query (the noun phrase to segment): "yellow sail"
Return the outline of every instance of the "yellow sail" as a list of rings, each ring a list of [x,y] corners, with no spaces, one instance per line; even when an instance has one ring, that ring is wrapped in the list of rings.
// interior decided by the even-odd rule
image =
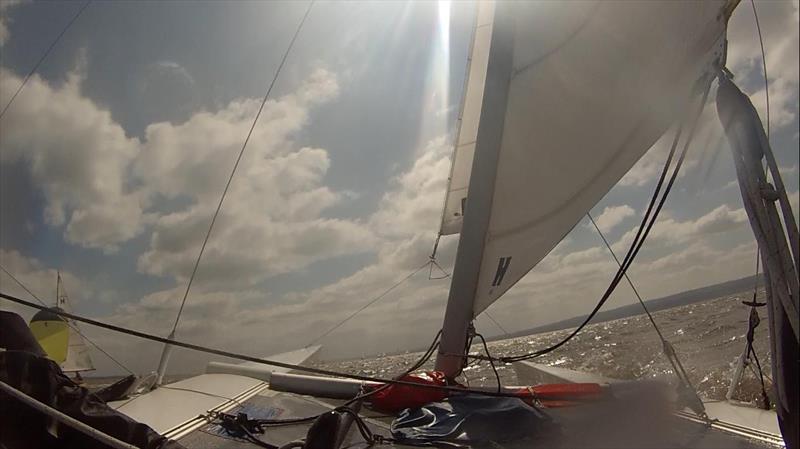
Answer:
[[[47,355],[58,364],[62,364],[67,359],[70,330],[66,322],[58,315],[49,310],[42,310],[34,315],[30,323],[30,327],[34,336]]]

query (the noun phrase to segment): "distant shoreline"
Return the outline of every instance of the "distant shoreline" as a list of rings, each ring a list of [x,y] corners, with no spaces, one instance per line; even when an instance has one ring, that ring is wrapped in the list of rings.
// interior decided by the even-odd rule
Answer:
[[[714,299],[727,295],[744,292],[753,289],[757,280],[759,288],[763,286],[763,278],[759,276],[749,276],[744,278],[728,281],[650,300],[644,301],[650,313]],[[494,341],[555,331],[576,327],[585,320],[585,314],[549,324],[490,338],[487,340]],[[618,307],[610,310],[600,311],[590,323],[600,323],[644,314],[641,304],[636,303]]]
[[[756,283],[757,276],[749,276],[744,278],[728,281],[645,301],[648,308],[651,312],[655,312],[700,302],[708,301],[723,296],[751,290]],[[585,318],[585,314],[544,325],[538,326],[507,334],[494,336],[486,339],[490,341],[496,341],[562,330],[577,327]],[[640,304],[635,303],[608,310],[601,310],[590,323],[595,324],[645,314]],[[319,361],[330,362],[345,361],[422,352],[427,348],[420,347],[407,350],[378,353],[355,357],[337,358],[328,358]],[[91,379],[94,385],[99,381],[106,380],[110,383],[124,376],[83,376],[87,380]],[[192,376],[197,374],[175,374],[169,376],[173,381]],[[758,286],[763,286],[763,278],[758,275]]]
[[[763,287],[763,276],[750,276],[694,289],[658,298],[644,301],[651,313],[700,302],[712,300],[723,296],[752,290],[757,281],[759,287]],[[488,337],[486,341],[496,341],[557,331],[576,327],[585,319],[586,315],[581,315],[561,320],[556,322],[506,334]],[[607,310],[600,310],[590,324],[601,323],[645,314],[639,302]],[[428,348],[421,347],[408,350],[387,352],[354,357],[325,359],[326,362],[344,361],[421,352]]]

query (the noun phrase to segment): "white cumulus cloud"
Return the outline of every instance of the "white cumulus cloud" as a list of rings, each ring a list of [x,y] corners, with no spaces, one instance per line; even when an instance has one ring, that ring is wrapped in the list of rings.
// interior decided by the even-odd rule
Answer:
[[[35,183],[43,192],[46,204],[44,213],[47,224],[59,227],[64,226],[64,236],[67,241],[84,246],[114,251],[118,244],[134,237],[142,231],[147,218],[144,212],[145,198],[127,185],[129,165],[138,154],[139,146],[137,139],[127,137],[123,128],[113,121],[110,113],[81,95],[82,74],[77,70],[71,73],[64,84],[58,87],[52,86],[37,76],[32,77],[21,94],[3,118],[3,137],[0,143],[0,163],[25,162]],[[0,67],[0,102],[5,103],[22,80]]]
[[[605,208],[601,214],[594,218],[595,222],[603,233],[607,233],[621,223],[626,219],[635,215],[635,210],[628,205],[621,205],[619,206],[610,206]]]

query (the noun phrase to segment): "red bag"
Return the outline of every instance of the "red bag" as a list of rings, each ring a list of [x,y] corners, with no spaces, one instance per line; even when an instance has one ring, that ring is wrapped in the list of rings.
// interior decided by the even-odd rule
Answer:
[[[386,412],[396,412],[408,408],[417,408],[429,403],[441,401],[448,396],[448,391],[442,389],[420,388],[408,385],[393,384],[376,393],[371,397],[372,408]],[[448,386],[445,375],[441,372],[435,371],[412,373],[404,376],[399,379],[403,381],[429,385]]]

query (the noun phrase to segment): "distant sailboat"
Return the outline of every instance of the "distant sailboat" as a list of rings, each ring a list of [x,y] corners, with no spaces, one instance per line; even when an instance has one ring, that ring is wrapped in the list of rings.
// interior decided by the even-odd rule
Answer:
[[[82,336],[79,332],[77,323],[62,317],[52,312],[52,310],[72,312],[68,297],[59,272],[57,276],[56,297],[56,304],[51,310],[43,310],[34,315],[30,323],[31,330],[37,340],[50,358],[58,363],[64,373],[75,373],[75,380],[81,382],[82,378],[80,373],[95,370],[89,351]]]

